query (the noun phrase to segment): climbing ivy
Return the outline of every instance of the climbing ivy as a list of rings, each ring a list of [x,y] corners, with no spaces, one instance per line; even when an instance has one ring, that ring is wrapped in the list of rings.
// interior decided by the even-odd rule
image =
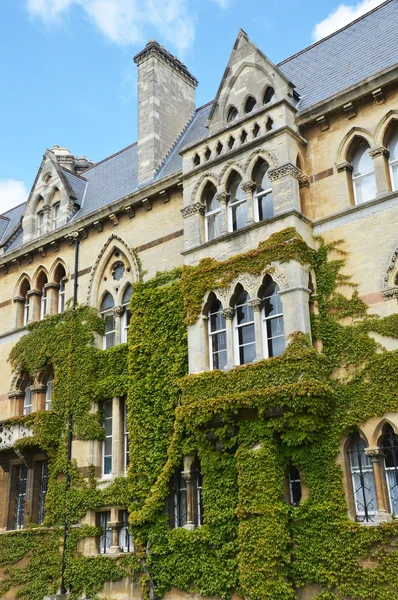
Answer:
[[[310,585],[313,595],[324,600],[354,599],[392,600],[398,598],[397,578],[398,570],[398,522],[369,528],[349,520],[341,470],[337,460],[341,441],[357,424],[390,411],[398,412],[396,386],[398,351],[386,351],[381,342],[384,336],[398,338],[398,314],[383,318],[369,315],[353,283],[341,274],[346,260],[340,243],[328,244],[316,239],[317,249],[311,249],[292,227],[271,236],[254,250],[222,262],[207,258],[196,266],[168,272],[135,286],[131,302],[132,315],[128,343],[103,352],[94,346],[94,335],[103,333],[103,323],[92,308],[79,307],[30,326],[30,332],[15,345],[10,358],[13,366],[34,375],[52,365],[54,372],[53,409],[10,420],[31,426],[33,435],[17,442],[20,450],[37,445],[49,454],[50,477],[44,525],[0,536],[0,566],[6,570],[0,586],[0,595],[17,586],[17,596],[29,600],[40,600],[58,588],[60,572],[59,543],[64,519],[73,527],[68,538],[66,575],[72,598],[96,597],[105,584],[129,576],[141,586],[143,598],[161,598],[171,586],[206,596],[230,597],[234,592],[253,600],[288,600],[300,597],[300,589]],[[213,289],[229,285],[240,272],[259,274],[266,270],[272,273],[273,265],[294,260],[314,271],[317,297],[313,297],[312,338],[296,332],[282,356],[235,368],[229,372],[211,371],[188,376],[187,324],[193,324],[201,310],[204,297]],[[91,404],[119,395],[127,398],[131,464],[126,478],[118,478],[106,487],[99,486],[91,471],[85,477],[74,462],[66,464],[66,429],[71,412],[75,439],[102,440],[101,412],[91,412]],[[172,476],[186,454],[197,454],[203,477],[204,524],[193,531],[170,528],[165,510]],[[77,526],[85,514],[112,505],[128,507],[136,552],[120,556],[83,556],[81,541],[99,534],[99,528]],[[306,493],[298,508],[292,508],[286,500],[285,475],[290,461],[299,468]],[[66,492],[64,475],[69,468],[72,488]]]

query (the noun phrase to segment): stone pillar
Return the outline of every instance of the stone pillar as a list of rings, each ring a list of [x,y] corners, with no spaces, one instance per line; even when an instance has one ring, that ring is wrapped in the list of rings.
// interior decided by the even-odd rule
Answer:
[[[242,190],[246,193],[248,213],[247,214],[247,225],[254,223],[254,199],[253,195],[256,188],[256,184],[252,181],[248,181],[241,185]]]
[[[21,390],[13,390],[8,394],[9,402],[9,409],[8,414],[12,417],[22,416],[23,412],[23,405],[25,393]]]
[[[274,206],[274,214],[277,215],[293,210],[300,212],[300,204],[299,181],[301,175],[301,171],[291,163],[287,163],[279,167],[268,170],[268,175],[272,185],[272,194]]]
[[[222,192],[218,194],[217,193],[216,198],[219,202],[221,207],[221,233],[222,235],[228,232],[228,224],[227,205],[229,198],[229,194],[225,192]]]
[[[42,292],[39,290],[33,290],[28,290],[27,294],[29,298],[29,316],[28,323],[39,320],[40,318],[40,314],[41,302]]]
[[[114,306],[115,322],[115,345],[119,345],[121,342],[121,336],[122,322],[121,324],[123,313],[124,315],[125,307],[123,306],[116,306],[115,308]]]
[[[23,326],[24,324],[24,316],[25,298],[18,296],[13,298],[13,301],[16,305],[16,312],[15,327],[18,328]]]
[[[43,286],[46,290],[47,298],[47,314],[49,315],[58,314],[58,293],[60,286],[59,284],[51,282],[48,283]]]
[[[187,250],[200,245],[203,241],[203,233],[204,229],[203,224],[203,219],[205,212],[205,208],[203,204],[199,202],[197,202],[184,207],[181,211],[184,221],[184,248]]]
[[[39,410],[45,410],[46,392],[47,386],[43,384],[34,384],[30,387],[32,395],[32,412],[35,412]]]
[[[375,484],[375,488],[378,508],[376,512],[375,519],[378,522],[384,522],[392,520],[388,510],[389,505],[386,487],[384,478],[383,457],[383,453],[379,447],[369,447],[365,449],[365,454],[371,458],[372,462]]]
[[[226,370],[230,370],[235,367],[234,348],[233,324],[232,321],[235,313],[235,309],[227,307],[222,310],[221,312],[224,317],[226,321],[226,328],[227,350],[227,365],[223,368]]]
[[[112,401],[112,476],[119,477],[117,476],[124,476],[124,416],[122,408],[122,400],[118,397],[114,397]]]
[[[184,457],[184,470],[182,474],[184,479],[186,483],[186,523],[184,527],[189,530],[195,529],[195,508],[194,506],[195,500],[194,496],[195,492],[195,484],[194,477],[192,471],[192,465],[194,460],[194,456],[189,455]]]
[[[307,288],[299,286],[285,290],[280,290],[279,294],[282,300],[285,338],[297,331],[307,334],[311,334],[309,307],[309,298],[310,290]]]
[[[389,152],[384,146],[379,146],[381,147],[374,148],[369,151],[369,153],[374,162],[374,167],[376,182],[377,193],[376,194],[376,198],[382,197],[391,191],[391,184],[390,177],[389,168],[388,164]]]
[[[119,533],[123,523],[119,521],[118,516],[118,508],[113,507],[111,511],[111,520],[107,523],[112,532],[112,540],[111,545],[109,549],[109,554],[120,554],[121,550],[119,544]]]
[[[262,329],[261,316],[261,312],[262,300],[258,298],[255,298],[248,301],[248,305],[253,309],[254,317],[255,336],[256,348],[256,356],[254,361],[258,361],[264,358],[263,342]]]
[[[349,201],[351,205],[355,205],[355,199],[353,186],[352,177],[353,166],[349,162],[345,161],[336,165],[337,172],[342,174],[342,177],[344,177],[345,185],[345,189],[348,190]]]
[[[46,234],[51,231],[51,206],[47,204],[46,204],[42,207],[41,212],[43,213],[44,217],[44,226],[42,232],[44,234]]]

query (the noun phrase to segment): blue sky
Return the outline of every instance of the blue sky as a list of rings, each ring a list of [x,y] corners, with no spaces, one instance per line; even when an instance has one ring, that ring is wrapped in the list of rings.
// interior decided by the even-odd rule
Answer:
[[[0,5],[0,39],[2,92],[0,98],[0,213],[25,200],[32,185],[44,152],[55,144],[68,147],[73,154],[86,156],[94,161],[98,161],[135,141],[137,125],[136,68],[133,57],[152,36],[183,61],[199,81],[197,92],[197,107],[214,98],[239,28],[243,28],[264,53],[276,63],[293,54],[380,4],[382,0],[366,0],[342,3],[334,0],[180,0],[1,0]]]

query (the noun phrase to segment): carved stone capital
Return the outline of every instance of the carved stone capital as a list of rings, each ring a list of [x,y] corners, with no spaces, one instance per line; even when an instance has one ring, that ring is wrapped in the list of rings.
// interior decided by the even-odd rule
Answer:
[[[11,399],[17,399],[22,398],[25,396],[25,392],[22,390],[13,390],[8,393],[8,398]]]
[[[336,165],[337,172],[347,172],[351,173],[353,171],[353,167],[348,161],[344,161],[344,162],[337,164]]]
[[[389,288],[382,290],[382,295],[384,300],[398,299],[398,287],[391,287],[393,288]]]
[[[194,215],[199,214],[203,216],[205,213],[205,207],[202,203],[198,202],[191,204],[181,209],[181,211],[183,218],[186,218]]]
[[[229,320],[233,319],[235,313],[235,309],[233,308],[227,307],[223,309],[222,309],[221,313],[225,319]]]
[[[46,290],[49,289],[59,289],[60,287],[60,285],[54,282],[49,282],[45,284],[44,287]]]
[[[223,203],[224,205],[228,202],[229,198],[229,194],[226,192],[221,192],[216,195],[216,198],[222,206]]]
[[[256,188],[256,184],[252,181],[248,181],[241,184],[241,186],[242,190],[247,194],[253,194]]]
[[[261,309],[262,304],[262,300],[258,298],[254,298],[252,299],[251,299],[247,302],[248,306],[252,308],[254,312],[259,312]]]
[[[41,297],[42,295],[42,291],[40,290],[34,289],[27,291],[27,295],[28,297],[32,296],[36,296]]]
[[[18,296],[17,296],[13,298],[13,302],[23,304],[25,304],[25,298]]]
[[[365,448],[365,454],[373,459],[379,459],[383,457],[384,456],[382,451],[381,448],[380,448],[376,446],[372,446],[374,447],[369,447]]]
[[[125,307],[121,305],[114,307],[114,314],[119,317],[120,317],[124,314],[125,310]]]
[[[32,393],[44,393],[47,389],[47,385],[43,384],[34,384],[30,386],[30,388]]]
[[[108,527],[113,531],[118,531],[122,528],[123,524],[121,521],[108,521]]]
[[[387,158],[388,158],[390,154],[388,149],[383,146],[380,146],[369,150],[369,154],[373,159],[379,156],[383,156]]]
[[[268,175],[271,182],[275,181],[279,179],[287,176],[291,176],[299,180],[301,175],[301,171],[295,166],[291,163],[286,163],[286,164],[276,168],[268,170]]]
[[[299,178],[299,186],[300,188],[309,187],[310,183],[310,179],[307,175],[303,174],[301,174]]]
[[[51,210],[51,206],[47,204],[46,204],[41,208],[41,212],[45,214],[50,214]]]

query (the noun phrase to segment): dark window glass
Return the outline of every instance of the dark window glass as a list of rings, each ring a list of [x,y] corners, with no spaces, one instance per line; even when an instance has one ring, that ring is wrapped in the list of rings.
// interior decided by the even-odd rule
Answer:
[[[256,107],[257,102],[256,101],[254,97],[249,97],[246,102],[245,105],[245,113],[249,113],[253,111]]]
[[[295,466],[291,466],[289,470],[289,486],[290,504],[296,507],[300,503],[302,495],[301,487],[300,474],[298,470]]]
[[[130,535],[129,529],[128,514],[127,510],[119,511],[119,519],[122,524],[122,526],[119,532],[119,547],[122,552],[126,553],[134,551],[134,547],[131,534]]]
[[[45,504],[48,486],[48,465],[47,461],[41,461],[40,473],[39,496],[38,524],[42,524],[45,516]]]
[[[101,554],[105,554],[109,553],[109,550],[112,544],[112,531],[109,525],[110,518],[111,514],[110,511],[106,511],[99,513],[99,525],[102,529],[99,539],[99,551]]]
[[[372,462],[370,457],[365,454],[365,443],[357,431],[352,435],[350,447],[348,453],[350,461],[351,474],[355,505],[356,517],[357,521],[372,521],[377,509],[377,503]]]
[[[286,345],[284,333],[284,327],[282,303],[279,294],[279,287],[277,283],[273,281],[271,277],[267,276],[265,283],[265,288],[263,294],[263,315],[266,341],[268,357],[274,357],[278,356],[284,352]]]
[[[23,529],[25,521],[26,501],[27,475],[27,467],[24,465],[19,465],[17,468],[16,487],[15,510],[14,525],[14,529]]]
[[[391,514],[398,515],[398,437],[390,425],[386,425],[384,428],[384,434],[382,440],[382,449],[384,457],[384,461],[387,484],[388,489]]]
[[[228,111],[227,122],[230,123],[234,121],[238,118],[238,112],[236,108],[232,106]]]
[[[124,262],[118,261],[113,265],[112,270],[112,276],[114,280],[119,281],[123,276],[125,272],[125,267],[123,263]]]
[[[222,313],[222,305],[217,299],[212,305],[209,312],[209,323],[210,329],[209,333],[210,341],[211,365],[211,369],[223,369],[227,363],[226,334],[226,328],[225,319]]]
[[[239,295],[236,301],[236,322],[237,342],[239,354],[239,364],[244,364],[252,362],[256,356],[254,317],[253,310],[247,303],[249,299],[247,292],[243,290]]]
[[[275,93],[273,88],[272,87],[268,87],[264,94],[264,104],[266,104],[270,102],[274,97]]]

